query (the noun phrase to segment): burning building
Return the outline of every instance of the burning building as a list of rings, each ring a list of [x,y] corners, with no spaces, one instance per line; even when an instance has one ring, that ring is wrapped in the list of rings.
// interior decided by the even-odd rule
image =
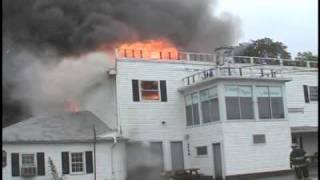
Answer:
[[[214,48],[231,44],[238,38],[238,29],[231,16],[227,16],[221,19],[211,15],[209,1],[185,0],[170,0],[80,1],[41,1],[37,0],[23,1],[8,0],[3,2],[5,22],[4,24],[5,44],[8,48],[4,61],[5,87],[10,86],[10,97],[24,102],[31,110],[34,117],[4,129],[3,140],[3,178],[7,180],[12,179],[22,179],[27,176],[37,179],[51,178],[47,163],[50,156],[57,167],[57,173],[70,180],[87,179],[145,180],[160,179],[159,172],[191,168],[199,168],[201,174],[218,179],[225,179],[246,174],[273,172],[289,169],[289,150],[292,139],[306,148],[309,153],[317,151],[313,142],[316,137],[317,118],[316,101],[318,95],[316,90],[317,80],[315,76],[317,64],[311,62],[303,63],[279,59],[231,56],[218,58],[212,52]],[[117,47],[116,51],[110,56],[85,56],[90,52],[103,52],[109,54]],[[70,97],[66,102],[66,107],[70,112],[61,111],[61,102]],[[72,99],[79,101],[78,106]],[[192,49],[199,52],[187,52]],[[53,52],[53,58],[47,58]],[[97,127],[96,136],[93,127]]]
[[[21,168],[25,166],[16,160],[27,154],[37,153],[32,146],[42,149],[46,160],[51,156],[57,164],[64,163],[63,152],[91,152],[93,147],[92,143],[91,125],[104,129],[98,130],[95,169],[97,179],[111,178],[118,179],[158,179],[160,172],[192,168],[199,168],[201,174],[218,179],[225,179],[248,174],[264,173],[289,170],[290,145],[292,141],[297,142],[311,154],[318,152],[313,141],[316,137],[317,119],[306,122],[299,121],[306,116],[298,116],[294,106],[306,104],[304,110],[308,117],[313,117],[315,104],[308,104],[316,99],[317,93],[313,90],[317,78],[312,78],[317,71],[315,64],[287,64],[292,61],[278,59],[229,56],[221,62],[214,54],[202,53],[182,52],[166,41],[156,40],[138,43],[125,44],[116,50],[115,67],[108,69],[106,81],[114,82],[114,91],[110,91],[115,98],[111,104],[115,103],[114,118],[99,114],[103,122],[95,123],[95,116],[88,117],[70,98],[66,102],[66,108],[74,112],[74,115],[59,115],[45,120],[33,119],[22,122],[4,129],[4,149],[9,157],[3,175],[9,179],[14,175],[23,177]],[[95,178],[91,171],[87,174],[84,166],[79,174],[76,169],[69,169],[70,175],[59,165],[57,171],[69,178]],[[68,141],[68,147],[58,145],[61,139],[55,139],[56,135],[63,138],[65,133]],[[301,71],[308,81],[308,91],[300,91],[306,82],[301,80]],[[37,135],[22,135],[26,132],[33,132],[29,128],[34,128],[39,123]],[[86,116],[85,123],[92,123],[84,127],[76,128]],[[106,149],[113,147],[114,138],[118,143],[113,153]],[[87,141],[80,149],[72,144]],[[296,99],[286,94],[299,94],[303,97]],[[47,146],[59,152],[54,154],[42,146]],[[68,124],[62,129],[56,126],[63,126],[64,122]],[[73,118],[73,123],[68,122],[69,116]],[[72,136],[80,142],[73,142]],[[36,168],[36,154],[33,161]],[[105,143],[106,148],[98,147]],[[111,157],[120,158],[114,161]],[[68,161],[73,164],[73,158]],[[239,161],[245,163],[239,166]],[[41,168],[35,172],[42,172]],[[47,131],[49,126],[52,131]],[[82,161],[83,165],[89,165]],[[110,127],[105,127],[107,123]],[[100,157],[110,157],[106,159]]]

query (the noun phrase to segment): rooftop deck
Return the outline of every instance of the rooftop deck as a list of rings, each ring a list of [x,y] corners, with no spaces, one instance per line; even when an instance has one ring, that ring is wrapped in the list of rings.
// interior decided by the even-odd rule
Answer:
[[[192,85],[199,82],[213,78],[221,77],[225,77],[248,78],[253,78],[270,79],[283,78],[282,73],[281,75],[281,70],[275,70],[271,68],[267,68],[247,67],[241,67],[237,68],[233,67],[215,67],[217,68],[213,68],[202,71],[186,77],[182,79],[184,87],[185,86],[187,86]]]
[[[209,63],[213,63],[213,65],[235,64],[266,65],[287,67],[295,67],[314,68],[318,68],[318,62],[310,61],[292,60],[288,59],[266,58],[257,57],[239,56],[219,57],[215,54],[207,53],[188,52],[178,51],[174,52],[166,51],[159,51],[157,52],[138,49],[116,49],[116,58],[119,59],[142,60],[157,60],[170,61],[174,60],[179,61],[206,62]]]

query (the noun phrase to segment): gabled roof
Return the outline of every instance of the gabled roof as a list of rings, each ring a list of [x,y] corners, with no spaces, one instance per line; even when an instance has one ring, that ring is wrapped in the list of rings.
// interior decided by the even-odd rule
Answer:
[[[96,116],[92,112],[86,111],[82,111],[75,113],[67,112],[63,112],[52,115],[43,116],[39,116],[33,117],[19,123],[10,126],[3,129],[3,136],[2,141],[5,143],[13,143],[46,142],[88,142],[93,141],[94,137],[93,130],[93,125],[95,126],[96,132],[96,136],[104,134],[113,132],[111,128],[110,128]],[[110,136],[109,138],[104,138],[111,140]]]

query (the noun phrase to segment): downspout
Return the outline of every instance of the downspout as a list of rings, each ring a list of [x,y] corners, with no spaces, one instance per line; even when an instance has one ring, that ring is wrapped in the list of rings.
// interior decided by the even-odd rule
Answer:
[[[96,180],[96,130],[94,125],[93,126],[94,141],[93,144],[94,152],[94,180]]]
[[[115,173],[114,170],[114,166],[113,161],[114,163],[113,158],[113,151],[117,143],[117,139],[115,135],[113,137],[113,143],[111,147],[111,154],[110,152],[111,158],[110,157],[111,162],[111,166],[112,180],[116,179],[114,177]]]

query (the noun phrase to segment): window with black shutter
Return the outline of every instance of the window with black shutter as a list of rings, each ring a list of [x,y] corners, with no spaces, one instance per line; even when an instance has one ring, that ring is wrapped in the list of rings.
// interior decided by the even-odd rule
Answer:
[[[86,173],[93,173],[93,160],[92,151],[87,151],[85,152],[86,166]]]
[[[165,80],[161,80],[160,83],[160,88],[161,96],[161,100],[162,102],[166,102],[167,100],[167,92],[166,81]]]
[[[132,89],[133,97],[133,101],[140,101],[139,90],[139,81],[137,80],[132,80]]]
[[[12,175],[13,177],[18,176],[20,176],[20,172],[19,159],[19,154],[17,153],[12,153],[11,155],[11,159]]]
[[[308,86],[307,85],[303,85],[304,96],[306,104],[307,103],[309,103],[309,95]]]
[[[43,152],[39,152],[38,154],[37,152],[37,174],[40,176],[44,176],[45,174],[45,161],[44,154]]]
[[[70,170],[69,172],[69,153],[67,152],[62,152],[62,174],[69,174]]]
[[[2,167],[5,167],[7,163],[7,155],[6,151],[3,150],[2,153]]]

